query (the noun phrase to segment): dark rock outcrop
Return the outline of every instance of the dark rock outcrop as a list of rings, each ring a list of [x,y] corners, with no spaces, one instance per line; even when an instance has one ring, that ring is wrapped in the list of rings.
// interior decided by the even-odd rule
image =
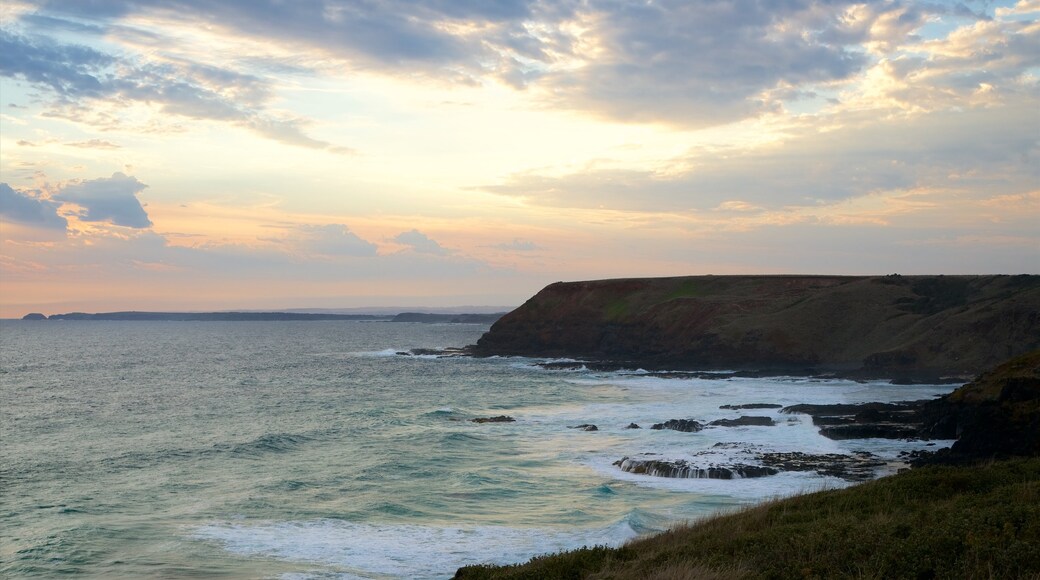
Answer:
[[[443,349],[421,348],[414,348],[407,351],[396,351],[397,356],[435,356],[441,358],[446,358],[464,356],[470,355],[468,347],[448,347]]]
[[[29,313],[22,317],[22,320],[46,320],[48,317],[41,313]]]
[[[742,416],[734,419],[721,419],[710,422],[709,425],[716,426],[730,427],[741,426],[771,426],[776,425],[771,417],[757,416]]]
[[[884,424],[870,423],[872,424],[857,424],[828,426],[820,429],[820,434],[830,439],[839,440],[873,438],[896,439],[911,439],[918,438],[920,431],[919,425],[908,426],[904,425]]]
[[[895,276],[873,277],[812,276],[705,276],[646,279],[624,279],[552,284],[495,323],[473,348],[476,355],[563,356],[614,362],[647,369],[717,369],[836,374],[909,380],[947,376],[970,377],[1012,356],[1040,347],[1040,276]]]
[[[479,423],[500,423],[515,422],[515,419],[509,416],[503,415],[498,416],[490,417],[484,417],[471,419],[472,422]]]
[[[636,474],[643,474],[660,477],[681,478],[729,479],[761,477],[778,474],[778,470],[771,467],[741,464],[728,465],[724,466],[717,465],[701,466],[695,465],[685,460],[678,460],[672,461],[652,459],[643,460],[626,457],[613,463],[623,471]]]
[[[624,428],[628,429],[640,429],[641,427],[637,424],[633,422],[634,423],[631,423]]]
[[[955,462],[964,460],[1040,455],[1040,349],[1015,358],[981,375],[973,381],[950,394],[925,406],[922,412],[925,422],[922,432],[926,436],[937,438],[958,438],[951,449],[939,452],[937,460]]]
[[[871,438],[905,439],[910,438],[928,438],[923,429],[925,420],[921,411],[930,401],[925,400],[898,403],[826,404],[802,404],[789,406],[782,409],[782,413],[800,413],[809,414],[812,418],[814,425],[821,426],[820,434],[835,440]]]
[[[886,462],[869,453],[863,452],[851,455],[833,454],[809,454],[798,452],[788,453],[762,453],[757,456],[764,465],[784,471],[813,471],[821,475],[841,478],[850,481],[865,481],[876,477],[877,469],[885,466]]]
[[[736,410],[747,409],[751,410],[762,409],[779,409],[783,407],[781,404],[760,403],[753,403],[749,404],[732,404],[720,405],[719,409],[726,410]]]
[[[650,429],[655,430],[660,430],[664,429],[673,430],[684,432],[697,432],[703,430],[703,425],[697,421],[685,419],[672,419],[662,423],[658,423],[651,426]]]
[[[580,425],[567,427],[571,429],[576,429],[584,431],[598,431],[598,427],[593,424],[582,424]]]
[[[819,405],[807,404],[794,405],[781,409],[782,413],[803,413],[811,415],[815,425],[821,426],[820,433],[832,439],[888,438],[957,439],[952,447],[932,454],[926,452],[914,454],[914,463],[961,463],[982,459],[1040,455],[1040,348],[1011,359],[980,375],[973,381],[938,399],[908,402]]]
[[[887,467],[887,462],[867,452],[859,452],[848,455],[840,454],[811,454],[799,452],[765,452],[756,446],[739,443],[718,443],[712,449],[721,448],[735,450],[741,455],[746,456],[751,463],[725,460],[720,463],[718,455],[710,451],[695,452],[691,459],[670,460],[654,457],[652,453],[634,457],[626,457],[613,463],[625,472],[661,477],[730,479],[768,476],[787,471],[811,471],[821,475],[835,477],[854,482],[865,481],[876,477],[880,468]]]

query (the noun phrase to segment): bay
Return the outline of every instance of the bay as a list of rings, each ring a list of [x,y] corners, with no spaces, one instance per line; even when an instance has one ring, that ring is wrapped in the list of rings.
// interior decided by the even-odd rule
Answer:
[[[0,437],[2,441],[0,574],[9,577],[50,577],[60,574],[106,577],[444,578],[464,564],[516,562],[541,553],[595,544],[611,545],[688,520],[776,497],[849,483],[803,471],[747,480],[666,479],[621,472],[613,463],[625,456],[655,452],[664,458],[705,457],[725,463],[731,443],[768,450],[842,454],[863,449],[894,460],[899,452],[923,447],[926,443],[884,440],[832,441],[819,436],[809,417],[756,409],[745,414],[773,416],[778,426],[712,428],[693,434],[644,428],[675,417],[706,421],[737,416],[722,404],[895,401],[930,397],[953,390],[949,385],[906,386],[794,377],[722,380],[655,377],[645,373],[544,370],[533,359],[402,356],[399,351],[469,345],[488,329],[485,325],[333,321],[315,322],[118,322],[0,321]],[[506,414],[516,422],[477,424],[470,419]],[[597,424],[596,432],[572,428],[581,424]]]

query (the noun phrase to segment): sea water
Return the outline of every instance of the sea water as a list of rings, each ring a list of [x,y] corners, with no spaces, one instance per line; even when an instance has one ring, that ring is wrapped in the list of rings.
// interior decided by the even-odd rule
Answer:
[[[767,499],[849,484],[842,480],[803,471],[747,480],[670,479],[625,473],[613,464],[624,456],[655,453],[662,459],[701,458],[725,465],[733,442],[765,451],[840,453],[865,450],[890,459],[927,443],[883,440],[833,441],[820,436],[809,417],[768,410],[731,411],[719,405],[753,403],[791,404],[911,400],[936,396],[953,388],[797,378],[663,378],[640,371],[545,370],[533,359],[402,356],[406,350],[473,344],[488,326],[347,321],[301,322],[173,322],[1,321],[0,326],[0,542],[0,577],[43,577],[72,574],[100,577],[445,578],[464,564],[518,562],[539,554],[588,545],[617,545],[639,535]],[[706,422],[743,413],[774,417],[777,426],[710,428],[695,434],[645,428],[675,417]],[[516,418],[510,423],[474,423],[473,418],[501,415]],[[570,428],[595,423],[597,432]]]

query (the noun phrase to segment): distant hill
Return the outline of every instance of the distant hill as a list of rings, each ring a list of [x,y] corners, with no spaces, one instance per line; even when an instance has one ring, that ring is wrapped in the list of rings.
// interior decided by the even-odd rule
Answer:
[[[70,313],[45,316],[39,313],[31,313],[24,316],[22,320],[131,321],[318,321],[335,320],[348,321],[353,320],[376,321],[440,323],[492,323],[504,314],[474,314],[422,313],[416,312],[396,314],[345,314],[326,312],[155,312],[123,311],[102,313]]]
[[[1040,276],[891,276],[707,276],[608,280],[552,284],[495,323],[473,348],[476,355],[564,356],[614,361],[649,368],[741,369],[834,372],[857,376],[904,377],[971,376],[1014,355],[1040,347]]]
[[[94,313],[78,313],[54,314],[45,318],[49,320],[84,320],[107,321],[300,321],[323,320],[390,320],[390,316],[348,314],[271,312],[150,312],[124,311],[120,312]],[[41,319],[33,315],[28,315],[22,319]]]
[[[489,324],[493,323],[503,316],[505,312],[482,314],[465,313],[461,314],[441,313],[405,312],[392,317],[394,322],[446,323],[476,323]]]

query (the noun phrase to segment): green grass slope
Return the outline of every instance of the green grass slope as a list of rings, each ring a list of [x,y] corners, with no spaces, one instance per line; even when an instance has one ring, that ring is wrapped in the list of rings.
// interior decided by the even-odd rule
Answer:
[[[966,467],[937,466],[917,469],[850,488],[822,492],[785,499],[708,520],[614,548],[595,547],[536,558],[525,564],[510,566],[475,566],[459,569],[456,579],[683,579],[706,578],[1040,578],[1040,458],[1026,458]]]

